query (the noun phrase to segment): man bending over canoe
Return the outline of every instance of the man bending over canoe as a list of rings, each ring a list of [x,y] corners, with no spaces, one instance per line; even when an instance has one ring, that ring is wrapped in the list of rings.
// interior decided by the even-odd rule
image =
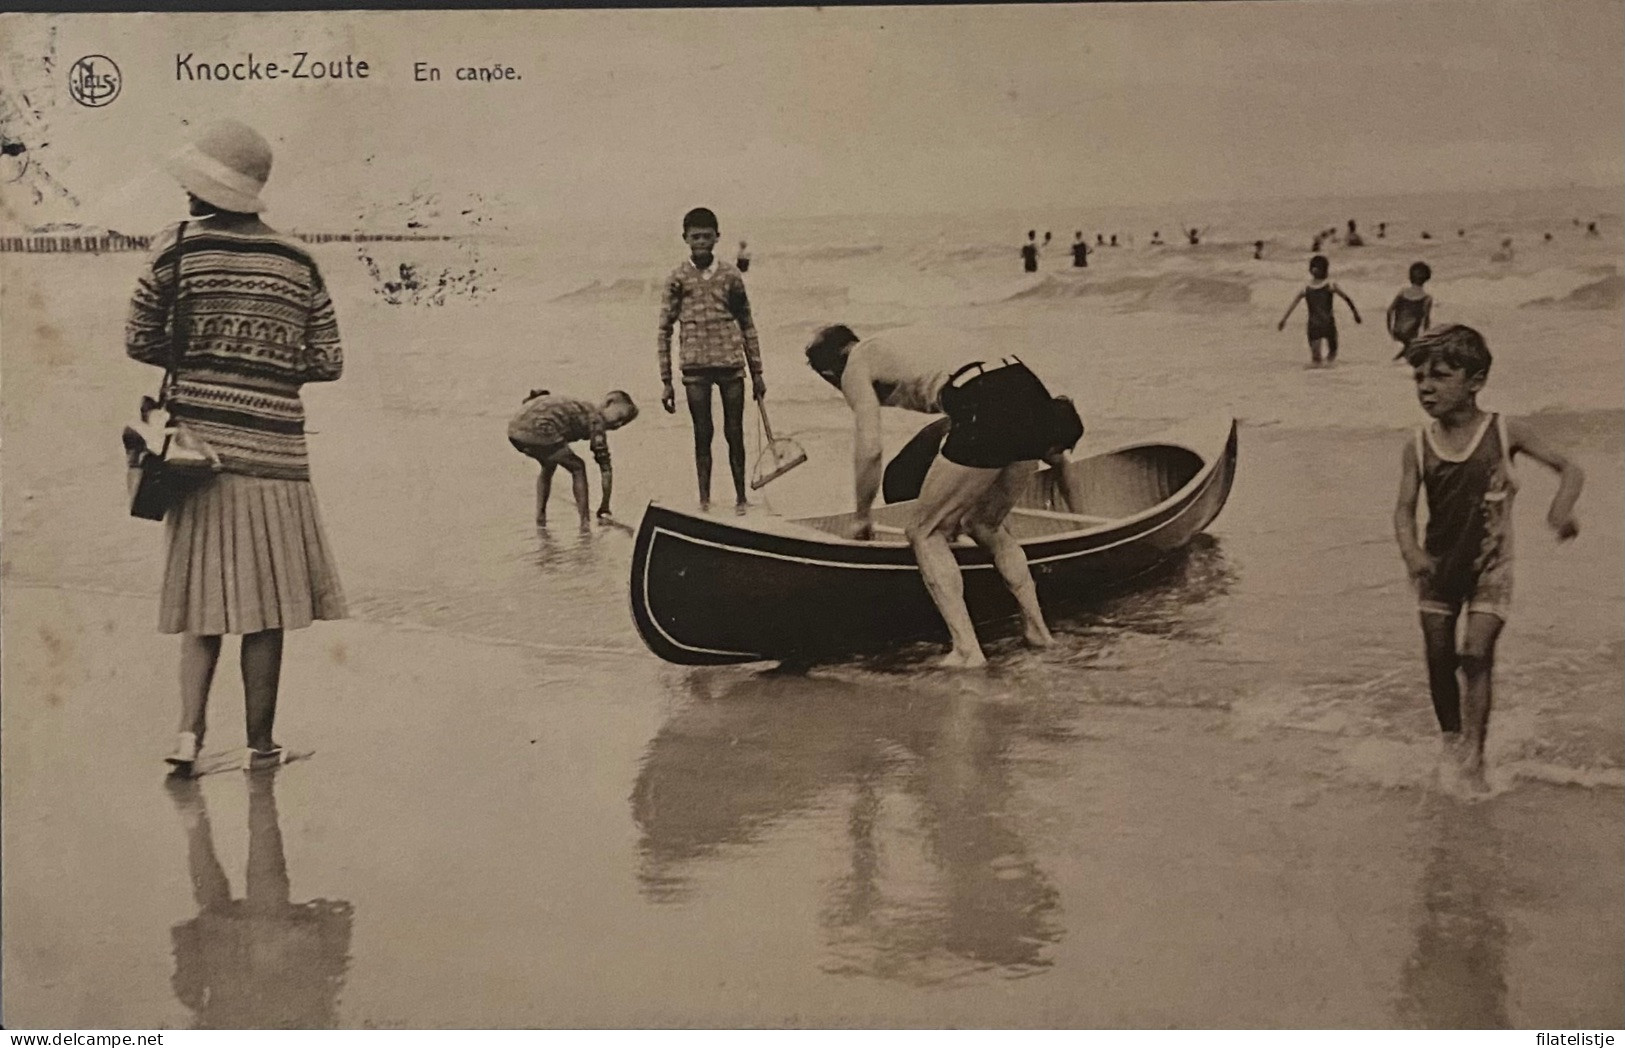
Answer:
[[[896,407],[928,414],[947,414],[950,431],[924,479],[915,520],[905,529],[928,590],[951,635],[953,649],[942,661],[946,667],[979,667],[986,663],[964,600],[963,582],[949,542],[963,531],[991,553],[998,572],[1020,607],[1027,642],[1037,647],[1052,644],[1024,552],[1004,523],[1013,505],[1014,484],[1031,470],[1029,463],[1074,447],[1084,428],[1070,400],[1051,397],[1041,381],[1016,356],[982,359],[952,333],[919,328],[900,329],[862,340],[844,324],[823,328],[806,350],[808,362],[819,375],[842,392],[855,417],[854,466],[857,522],[852,537],[866,539],[873,535],[872,508],[882,481],[881,406]]]

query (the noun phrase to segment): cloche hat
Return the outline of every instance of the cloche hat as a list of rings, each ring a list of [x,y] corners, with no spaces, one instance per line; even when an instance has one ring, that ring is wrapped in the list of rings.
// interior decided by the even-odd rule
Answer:
[[[227,211],[243,213],[258,213],[266,208],[259,195],[267,180],[272,164],[272,149],[264,138],[250,127],[235,120],[224,120],[207,127],[199,136],[170,159],[166,169],[188,192],[206,202]]]

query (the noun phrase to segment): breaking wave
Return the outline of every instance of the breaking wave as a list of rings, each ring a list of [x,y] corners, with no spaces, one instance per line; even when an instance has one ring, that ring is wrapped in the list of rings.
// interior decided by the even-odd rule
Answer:
[[[1597,281],[1580,286],[1562,297],[1543,297],[1524,303],[1522,308],[1547,308],[1581,310],[1616,310],[1625,304],[1625,276],[1615,273]]]
[[[1244,307],[1252,302],[1252,286],[1248,280],[1231,276],[1204,276],[1181,273],[1115,276],[1105,279],[1091,278],[1085,271],[1074,274],[1048,276],[1007,296],[1003,301],[1060,300],[1098,296],[1119,299],[1119,307],[1133,309],[1170,309],[1180,311],[1203,311]]]

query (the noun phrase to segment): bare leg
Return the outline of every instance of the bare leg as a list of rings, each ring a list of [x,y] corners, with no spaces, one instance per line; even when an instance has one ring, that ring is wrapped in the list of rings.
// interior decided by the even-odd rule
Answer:
[[[710,382],[684,382],[685,392],[693,426],[696,469],[700,505],[702,509],[709,508],[712,465],[711,445],[714,437]]]
[[[1019,543],[1005,525],[1013,500],[1013,485],[1030,467],[1022,462],[1002,469],[997,481],[967,515],[967,530],[975,541],[992,553],[995,566],[1006,586],[1015,598],[1021,611],[1026,642],[1033,647],[1047,647],[1053,645],[1053,637],[1045,623],[1027,558]]]
[[[589,528],[591,519],[590,508],[590,497],[586,466],[580,458],[572,452],[562,457],[558,464],[567,470],[571,476],[572,491],[579,517],[580,527],[585,530]]]
[[[918,501],[918,515],[906,530],[929,593],[951,634],[953,649],[943,660],[943,665],[953,667],[979,667],[987,662],[978,642],[963,594],[963,579],[949,543],[968,509],[986,493],[999,477],[999,471],[961,466],[939,456],[928,470]]]
[[[1419,615],[1423,633],[1431,700],[1440,730],[1443,747],[1439,767],[1439,783],[1447,790],[1453,790],[1463,778],[1462,760],[1461,703],[1456,642],[1457,614],[1424,613]]]
[[[973,522],[968,529],[973,539],[992,553],[995,565],[1007,587],[1015,598],[1021,611],[1026,642],[1032,647],[1049,647],[1055,642],[1045,622],[1026,556],[1019,543],[1001,521],[997,526],[982,522]]]
[[[547,506],[550,496],[552,482],[557,466],[552,463],[542,463],[537,481],[537,498],[536,523],[545,526]]]
[[[181,641],[180,678],[182,709],[178,731],[193,733],[201,746],[206,726],[206,709],[221,646],[221,637],[217,635],[184,634]]]
[[[746,452],[743,421],[745,390],[744,378],[719,383],[724,415],[724,434],[728,449],[730,470],[736,493],[736,506],[743,507],[747,505],[745,477],[746,465]]]
[[[1460,657],[1460,663],[1465,685],[1462,698],[1464,768],[1473,786],[1480,789],[1486,788],[1483,767],[1487,729],[1492,703],[1492,681],[1495,646],[1504,622],[1497,616],[1480,612],[1469,612]]]
[[[909,537],[927,589],[950,631],[952,650],[942,661],[944,666],[970,668],[985,665],[986,660],[978,641],[963,596],[963,580],[946,535],[939,532],[911,533]]]
[[[244,686],[247,738],[249,747],[264,752],[275,750],[274,727],[282,660],[284,635],[281,628],[243,635],[240,660]]]
[[[1441,732],[1456,735],[1461,732],[1461,697],[1457,673],[1459,664],[1456,647],[1457,616],[1423,612],[1419,617],[1424,635],[1426,659],[1432,703]]]

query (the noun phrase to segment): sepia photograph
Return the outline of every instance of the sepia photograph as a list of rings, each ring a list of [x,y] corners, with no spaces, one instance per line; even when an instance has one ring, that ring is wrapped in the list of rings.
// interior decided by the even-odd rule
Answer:
[[[1625,1027],[1625,13],[1621,0],[1250,0],[993,5],[0,14],[0,1014],[7,1030],[1604,1030]]]

